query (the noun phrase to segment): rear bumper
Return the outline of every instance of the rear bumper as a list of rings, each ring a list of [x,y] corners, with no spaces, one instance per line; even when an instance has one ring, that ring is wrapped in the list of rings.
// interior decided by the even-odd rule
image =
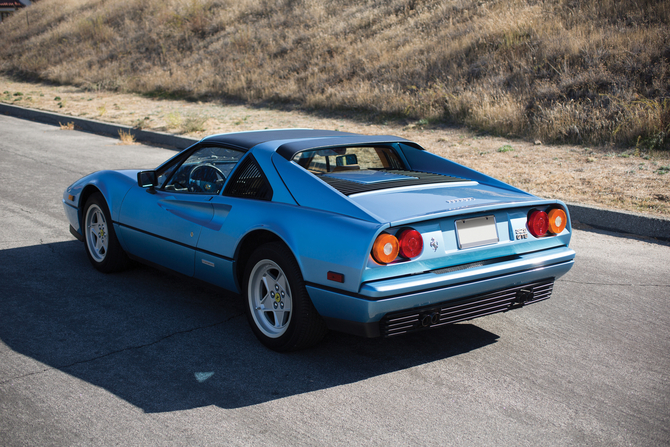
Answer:
[[[439,274],[431,272],[419,275],[364,284],[360,294],[353,295],[312,285],[306,287],[315,306],[330,328],[367,337],[380,336],[380,321],[388,314],[434,307],[445,307],[460,301],[475,301],[479,298],[493,292],[516,288],[527,284],[552,282],[569,271],[574,262],[575,252],[567,247],[562,247],[535,253],[521,255],[516,259],[489,265]],[[503,311],[509,309],[509,304],[494,312]]]

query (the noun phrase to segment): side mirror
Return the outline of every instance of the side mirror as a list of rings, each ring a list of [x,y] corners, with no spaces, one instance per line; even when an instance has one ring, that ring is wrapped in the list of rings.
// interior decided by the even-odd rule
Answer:
[[[148,188],[148,192],[155,192],[155,187],[157,183],[156,171],[142,171],[137,174],[138,185],[143,188]]]

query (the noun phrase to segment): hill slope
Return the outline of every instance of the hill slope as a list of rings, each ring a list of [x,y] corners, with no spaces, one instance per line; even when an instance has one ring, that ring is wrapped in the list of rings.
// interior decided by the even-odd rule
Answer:
[[[377,115],[380,120],[396,117],[463,123],[482,130],[549,142],[618,143],[657,149],[670,149],[670,3],[662,0],[605,0],[598,2],[571,0],[452,0],[42,0],[1,24],[0,72],[16,77],[104,89],[193,98],[233,98],[251,102],[298,104],[303,107],[358,110]]]

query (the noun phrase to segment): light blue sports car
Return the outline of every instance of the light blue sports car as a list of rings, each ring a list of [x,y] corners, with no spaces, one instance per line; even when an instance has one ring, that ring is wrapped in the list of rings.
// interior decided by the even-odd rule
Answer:
[[[301,349],[319,342],[329,328],[367,337],[389,337],[513,309],[549,298],[555,281],[572,267],[575,254],[568,246],[572,232],[566,205],[559,201],[543,199],[421,149],[416,143],[393,136],[370,136],[341,132],[304,129],[283,129],[222,134],[207,137],[150,171],[127,170],[101,171],[88,175],[66,189],[63,202],[72,234],[84,243],[92,266],[105,273],[125,269],[130,259],[161,266],[243,295],[249,324],[260,342],[278,351]]]

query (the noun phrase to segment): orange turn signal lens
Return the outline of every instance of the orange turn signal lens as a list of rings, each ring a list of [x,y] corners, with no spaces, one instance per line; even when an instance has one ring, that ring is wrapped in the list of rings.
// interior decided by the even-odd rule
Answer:
[[[549,226],[549,230],[551,233],[558,234],[563,231],[567,224],[567,215],[563,209],[556,208],[549,211],[548,216]]]
[[[398,256],[399,250],[399,243],[396,237],[387,233],[383,233],[378,236],[373,245],[372,251],[372,255],[375,260],[376,261],[381,264],[387,264],[393,261]]]

